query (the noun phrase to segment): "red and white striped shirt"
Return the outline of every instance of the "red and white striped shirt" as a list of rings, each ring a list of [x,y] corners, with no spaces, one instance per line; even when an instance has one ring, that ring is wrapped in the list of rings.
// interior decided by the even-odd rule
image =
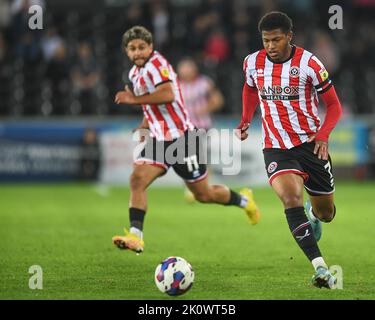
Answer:
[[[158,85],[166,82],[171,81],[174,89],[175,99],[173,102],[164,104],[150,104],[142,105],[144,114],[149,124],[151,135],[159,141],[172,140],[182,136],[186,130],[195,128],[191,122],[183,100],[179,83],[176,73],[170,63],[158,52],[154,50],[149,59],[143,67],[133,66],[129,73],[129,78],[133,84],[134,94],[137,96],[153,93]]]
[[[244,61],[244,70],[246,82],[250,87],[257,87],[261,107],[263,144],[263,148],[273,148],[290,149],[307,141],[311,135],[316,133],[320,127],[321,122],[318,115],[318,98],[317,93],[322,93],[328,90],[332,85],[324,65],[310,52],[300,47],[293,46],[291,58],[282,63],[273,63],[268,57],[265,50],[263,49],[247,56]]]
[[[185,81],[181,80],[180,82],[182,93],[186,107],[189,113],[192,122],[196,128],[201,129],[205,129],[207,130],[211,128],[212,122],[210,114],[208,110],[208,100],[211,89],[213,85],[211,79],[203,75],[201,75],[192,81]]]

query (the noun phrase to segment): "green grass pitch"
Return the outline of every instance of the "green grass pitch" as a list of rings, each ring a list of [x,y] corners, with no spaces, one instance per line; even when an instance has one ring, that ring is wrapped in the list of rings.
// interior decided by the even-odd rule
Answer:
[[[129,188],[110,188],[105,195],[98,193],[93,185],[77,184],[45,185],[41,184],[17,185],[1,185],[0,220],[0,273],[1,277],[0,299],[224,299],[374,299],[375,275],[374,232],[375,222],[374,195],[375,183],[338,183],[336,187],[337,216],[333,222],[323,226],[323,236],[319,244],[327,263],[331,265],[340,265],[343,269],[343,290],[316,289],[309,284],[314,269],[294,242],[286,223],[281,204],[270,188],[255,189],[255,195],[262,212],[261,223],[251,227],[241,209],[215,205],[189,204],[184,201],[182,188],[150,188],[149,193],[149,208],[145,222],[145,252],[138,256],[131,252],[120,251],[111,244],[112,235],[121,234],[123,226],[128,226],[127,208]],[[181,256],[188,260],[195,270],[195,282],[191,290],[185,295],[173,298],[159,292],[154,283],[154,270],[161,260],[172,255]],[[28,286],[30,275],[27,270],[33,265],[40,265],[43,270],[43,290],[31,290]]]

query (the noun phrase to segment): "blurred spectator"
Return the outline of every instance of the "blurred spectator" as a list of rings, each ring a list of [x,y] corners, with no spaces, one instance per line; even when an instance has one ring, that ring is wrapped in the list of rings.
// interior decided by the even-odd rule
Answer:
[[[81,174],[80,178],[84,180],[97,180],[99,174],[101,162],[101,158],[100,149],[98,138],[96,130],[92,128],[87,128],[84,132],[82,139],[81,150]]]
[[[163,51],[163,48],[168,45],[170,38],[169,30],[170,14],[170,10],[168,10],[164,1],[158,0],[160,1],[152,1],[151,6],[151,15],[153,35],[155,47],[156,47],[161,51]]]
[[[77,59],[72,69],[71,76],[73,83],[73,91],[81,107],[82,113],[87,114],[92,114],[97,112],[98,108],[98,98],[97,94],[100,83],[100,73],[97,67],[97,64],[93,55],[91,46],[85,42],[79,44],[77,51]]]
[[[329,36],[328,34],[321,31],[316,31],[314,35],[311,51],[318,57],[320,58],[322,62],[325,66],[330,74],[334,75],[340,64],[340,53],[335,44]]]
[[[69,3],[65,4],[65,10],[61,10],[64,4],[50,1],[46,4],[44,30],[29,30],[28,23],[30,6],[36,4],[44,7],[45,0],[0,0],[0,31],[5,39],[8,59],[0,58],[2,64],[0,90],[4,96],[0,103],[7,106],[2,110],[15,110],[15,104],[27,113],[35,115],[40,111],[40,96],[53,105],[53,113],[60,114],[68,110],[72,114],[114,113],[131,114],[134,109],[118,108],[107,108],[113,103],[112,98],[115,91],[126,79],[130,66],[121,49],[121,36],[125,30],[134,25],[144,25],[154,31],[156,49],[164,49],[167,56],[175,61],[186,55],[192,56],[200,64],[204,65],[206,71],[227,98],[223,113],[240,112],[237,106],[241,101],[240,89],[243,80],[242,63],[245,56],[262,48],[262,42],[257,27],[259,19],[264,12],[272,9],[286,11],[291,17],[295,26],[293,42],[316,54],[327,66],[343,104],[353,113],[370,113],[374,111],[375,99],[375,65],[373,54],[375,48],[374,1],[348,0],[341,4],[344,10],[344,30],[331,30],[327,28],[329,2],[308,0],[295,1],[291,0],[239,0],[143,1],[129,0],[121,7],[103,7],[100,12],[93,8],[82,7]],[[65,101],[59,98],[65,91],[56,90],[63,86],[70,64],[74,68],[70,75],[75,97],[71,102],[67,93]],[[75,60],[71,60],[80,38],[95,44],[95,57],[90,47],[79,54]],[[3,75],[13,73],[11,80]],[[53,21],[54,27],[50,27],[48,21]],[[92,17],[99,17],[94,24]]]
[[[57,49],[63,45],[63,40],[59,35],[57,32],[56,28],[52,27],[53,28],[48,29],[42,41],[42,45],[43,55],[47,62],[48,61],[54,56]]]
[[[233,41],[233,55],[235,59],[239,63],[241,63],[245,57],[249,54],[250,50],[249,43],[250,42],[249,35],[246,31],[242,30],[238,30],[234,32]]]
[[[122,23],[122,28],[121,32],[123,32],[128,29],[135,25],[142,25],[150,27],[148,22],[144,15],[144,11],[145,11],[144,7],[138,2],[131,2],[125,11],[125,16],[124,23]]]
[[[43,0],[14,0],[12,1],[11,10],[13,14],[17,14],[22,13],[26,15],[30,6],[37,5],[43,8],[45,7],[45,1]]]
[[[11,80],[13,76],[12,69],[10,62],[10,57],[7,44],[5,39],[2,33],[0,31],[0,90],[0,115],[6,115],[9,110],[11,102],[9,92],[11,92]]]
[[[50,56],[49,61],[47,65],[46,76],[49,81],[50,86],[52,95],[52,101],[51,101],[53,112],[56,114],[67,114],[67,108],[70,103],[71,99],[70,91],[71,91],[69,63],[67,57],[67,50],[65,44],[61,41],[56,44],[53,51],[49,52]]]
[[[40,46],[42,31],[40,30],[31,30],[28,25],[29,19],[30,18],[29,9],[32,5],[38,5],[44,8],[44,1],[40,0],[14,0],[11,5],[13,37],[16,44],[16,48],[15,46],[17,56],[27,61],[34,62],[38,60],[41,56],[41,46]]]
[[[11,20],[11,11],[10,0],[0,0],[0,29],[5,29],[9,27]]]
[[[217,64],[224,61],[229,57],[230,51],[230,47],[228,39],[224,32],[220,29],[215,29],[208,38],[204,50],[204,54],[206,61],[211,62],[214,64]]]

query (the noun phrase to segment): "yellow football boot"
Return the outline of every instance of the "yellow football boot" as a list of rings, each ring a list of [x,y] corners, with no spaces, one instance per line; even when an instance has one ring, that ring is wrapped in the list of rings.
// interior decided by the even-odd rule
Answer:
[[[112,243],[118,247],[120,249],[127,250],[127,249],[135,252],[138,254],[143,252],[144,248],[144,241],[139,237],[135,234],[129,232],[125,229],[124,228],[125,236],[114,236],[112,239]]]
[[[245,196],[248,200],[247,206],[243,208],[245,211],[251,224],[255,225],[259,222],[260,218],[260,211],[257,206],[255,202],[252,190],[248,189],[249,188],[245,188],[240,191],[241,195]]]

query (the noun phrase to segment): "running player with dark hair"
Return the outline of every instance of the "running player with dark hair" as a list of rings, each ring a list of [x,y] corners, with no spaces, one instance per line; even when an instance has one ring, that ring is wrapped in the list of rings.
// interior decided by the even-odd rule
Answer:
[[[223,205],[233,205],[244,209],[251,223],[256,224],[259,219],[259,213],[251,193],[246,189],[239,194],[222,185],[210,185],[208,182],[206,165],[201,161],[199,139],[192,139],[193,146],[189,145],[190,141],[189,135],[194,133],[194,127],[190,120],[182,98],[177,76],[169,62],[158,52],[153,49],[152,34],[142,26],[135,26],[124,33],[123,40],[123,47],[126,54],[134,64],[129,73],[129,78],[134,88],[134,94],[127,85],[124,91],[118,92],[115,97],[116,104],[141,105],[143,109],[144,117],[140,128],[149,128],[151,135],[134,164],[134,168],[130,178],[130,187],[131,191],[129,205],[130,232],[126,231],[124,236],[116,236],[111,240],[119,249],[128,249],[138,253],[142,252],[144,248],[143,233],[143,223],[147,208],[147,189],[155,179],[165,174],[170,167],[182,178],[189,189],[194,195],[195,199],[203,203],[215,203]],[[177,160],[168,153],[169,148],[172,144],[183,148],[177,148]]]
[[[247,130],[251,122],[256,106],[260,103],[261,110],[265,167],[272,187],[284,205],[287,222],[295,240],[315,268],[315,274],[312,279],[313,286],[334,288],[336,279],[329,271],[316,242],[321,238],[321,222],[332,222],[336,212],[333,195],[335,191],[331,160],[328,151],[328,137],[340,118],[342,111],[340,103],[327,71],[318,58],[308,51],[292,44],[292,21],[286,14],[279,12],[272,12],[265,15],[259,22],[259,32],[261,33],[264,49],[248,55],[244,61],[245,83],[243,89],[243,105],[242,120],[236,131],[241,141],[248,137]],[[326,106],[326,115],[323,125],[318,116],[318,93]],[[306,215],[303,203],[303,191],[305,187],[310,200],[306,205]]]

